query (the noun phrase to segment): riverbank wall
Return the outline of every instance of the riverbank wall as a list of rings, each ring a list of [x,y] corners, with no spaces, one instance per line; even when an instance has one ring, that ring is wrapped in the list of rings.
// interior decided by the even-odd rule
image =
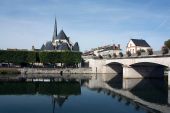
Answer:
[[[90,68],[18,68],[17,70],[21,72],[21,74],[62,74],[60,73],[67,74],[91,74],[92,73],[92,69]]]

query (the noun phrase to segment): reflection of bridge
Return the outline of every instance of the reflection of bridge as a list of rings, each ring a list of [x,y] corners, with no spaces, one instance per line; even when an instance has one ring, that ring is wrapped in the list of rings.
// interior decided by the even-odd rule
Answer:
[[[116,76],[119,76],[117,75],[97,75],[97,76],[92,78],[92,79],[85,85],[91,89],[99,89],[101,92],[101,88],[103,90],[107,90],[110,92],[107,94],[115,93],[118,95],[119,95],[127,101],[131,100],[132,103],[136,103],[137,107],[139,105],[147,106],[149,108],[159,111],[167,113],[170,111],[170,107],[168,107],[169,104],[167,103],[170,103],[170,99],[169,95],[170,91],[167,88],[161,88],[163,87],[162,83],[160,86],[162,87],[155,87],[155,84],[159,84],[158,83],[159,80],[155,81],[155,83],[148,81],[147,81],[140,79],[118,79],[116,78],[120,78]],[[115,85],[118,84],[113,82],[118,80],[121,85]],[[163,92],[158,91],[158,89],[166,89],[168,90],[161,91]],[[149,83],[150,84],[145,84],[147,83]],[[114,79],[117,79],[115,81]],[[148,88],[145,87],[147,86]],[[144,84],[142,84],[143,82]],[[148,96],[149,94],[149,98]],[[120,87],[121,86],[123,87]],[[142,95],[143,94],[145,95]],[[159,99],[161,100],[158,100]]]
[[[164,73],[164,69],[167,68],[168,70],[168,75],[170,74],[170,70],[169,72],[170,66],[170,56],[168,55],[166,56],[159,56],[141,57],[126,58],[108,59],[87,59],[85,60],[89,62],[89,65],[92,69],[93,73],[123,73],[123,78],[146,78],[150,77],[155,78],[163,77]],[[170,86],[170,76],[167,77],[169,77],[168,81]]]

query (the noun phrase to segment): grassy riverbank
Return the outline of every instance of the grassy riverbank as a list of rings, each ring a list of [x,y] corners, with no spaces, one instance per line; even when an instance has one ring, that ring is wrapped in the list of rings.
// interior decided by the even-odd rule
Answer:
[[[4,74],[2,75],[9,74],[20,74],[21,72],[14,68],[0,68],[0,74]]]

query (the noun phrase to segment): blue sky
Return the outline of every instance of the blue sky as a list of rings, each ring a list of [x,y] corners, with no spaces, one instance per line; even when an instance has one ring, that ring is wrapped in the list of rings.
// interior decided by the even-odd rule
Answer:
[[[58,26],[58,30],[63,29],[69,38],[70,36],[72,42],[78,41],[81,49],[81,51],[88,50],[95,47],[108,44],[121,44],[122,49],[126,49],[125,48],[130,38],[135,38],[144,39],[152,46],[154,50],[159,50],[163,44],[165,40],[170,38],[170,0],[0,0],[0,49],[13,48],[23,48],[30,49],[33,44],[36,48],[40,48],[43,43],[52,39],[52,37],[54,26],[54,20],[56,15]]]

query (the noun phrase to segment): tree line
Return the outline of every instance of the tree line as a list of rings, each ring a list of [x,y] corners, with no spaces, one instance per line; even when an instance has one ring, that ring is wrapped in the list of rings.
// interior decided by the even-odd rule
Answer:
[[[64,51],[60,52],[56,51],[42,51],[38,52],[34,51],[14,51],[4,50],[0,50],[0,63],[11,63],[20,65],[25,64],[41,63],[45,64],[50,63],[52,64],[57,63],[74,64],[80,63],[81,61],[81,52],[76,52]]]

